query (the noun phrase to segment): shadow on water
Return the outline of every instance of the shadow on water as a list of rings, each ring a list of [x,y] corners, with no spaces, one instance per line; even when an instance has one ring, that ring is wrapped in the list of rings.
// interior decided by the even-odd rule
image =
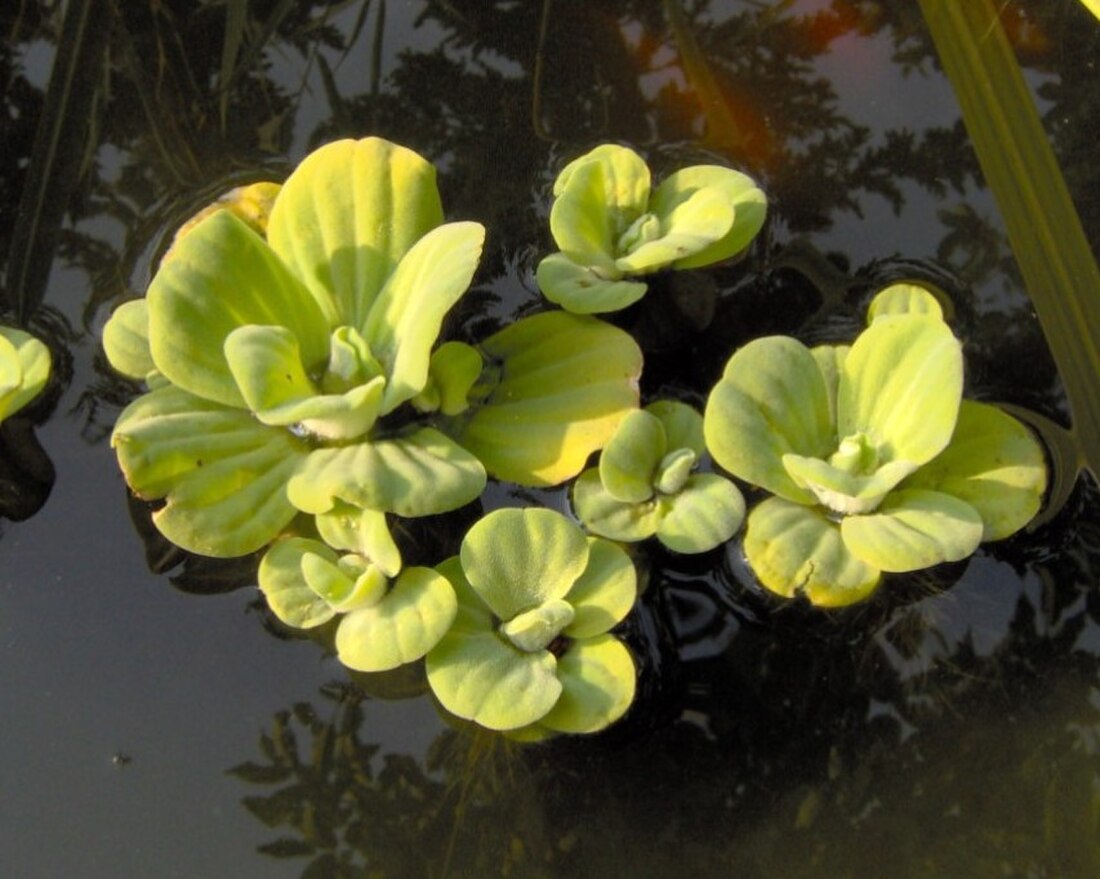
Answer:
[[[693,50],[668,28],[661,0],[419,2],[91,2],[102,24],[77,99],[87,135],[63,179],[42,178],[35,132],[50,113],[49,71],[66,43],[62,3],[22,0],[1,10],[0,260],[5,268],[5,321],[21,301],[64,365],[53,397],[0,431],[0,515],[26,520],[45,502],[54,473],[105,446],[115,417],[136,390],[112,373],[98,350],[97,332],[115,304],[141,294],[175,226],[219,193],[248,180],[279,179],[313,144],[374,133],[411,146],[437,163],[447,216],[485,222],[491,234],[474,288],[448,323],[450,337],[478,339],[540,306],[533,268],[551,246],[547,225],[552,180],[562,163],[604,139],[629,143],[645,153],[657,177],[694,161],[729,162],[761,179],[771,204],[769,226],[741,263],[654,281],[652,295],[617,318],[647,349],[643,393],[702,402],[734,347],[762,333],[790,333],[810,342],[843,340],[858,330],[869,294],[884,281],[917,277],[943,290],[967,354],[967,395],[1013,404],[1063,427],[1069,422],[1066,398],[914,2],[685,3]],[[303,676],[288,707],[242,718],[261,733],[253,751],[164,773],[170,787],[187,773],[230,778],[217,808],[253,816],[264,841],[242,840],[251,874],[316,877],[513,876],[1094,876],[1100,868],[1100,510],[1096,488],[1082,482],[1049,521],[958,564],[889,582],[866,604],[827,614],[760,594],[735,544],[692,559],[643,546],[638,555],[648,587],[623,633],[641,663],[638,703],[620,725],[592,739],[523,746],[436,718],[421,675],[343,676],[320,688]],[[1003,20],[1036,94],[1086,230],[1100,230],[1100,179],[1093,156],[1100,115],[1100,35],[1074,3],[1011,0]],[[218,563],[174,550],[150,526],[148,505],[130,500],[130,517],[165,595],[212,607],[254,584],[255,558]],[[421,523],[402,540],[428,564],[454,552],[469,510]],[[49,564],[4,523],[5,566],[53,577]],[[704,58],[728,121],[716,130],[683,56]],[[19,218],[27,191],[52,201],[30,246]],[[496,486],[490,502],[564,505],[564,496]],[[248,592],[249,623],[294,641]],[[396,729],[378,719],[398,700],[422,726]],[[10,280],[39,272],[44,296],[13,291]],[[107,631],[103,647],[131,666],[126,639]],[[328,662],[324,633],[295,654]],[[72,434],[43,447],[30,426]],[[217,704],[225,719],[243,712],[228,694]],[[113,536],[141,566],[130,532]],[[28,829],[19,839],[28,853],[43,841]],[[57,628],[84,624],[61,609]],[[14,587],[5,600],[31,601]]]

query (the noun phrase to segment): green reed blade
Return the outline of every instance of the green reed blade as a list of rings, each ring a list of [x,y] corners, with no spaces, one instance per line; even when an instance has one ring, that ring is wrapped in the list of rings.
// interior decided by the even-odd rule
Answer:
[[[1029,294],[1065,386],[1073,418],[1072,432],[1078,449],[1077,466],[1086,468],[1100,480],[1100,273],[1029,90],[1000,23],[992,0],[919,0],[946,75],[953,86],[984,175],[1004,217],[1009,239]]]
[[[17,322],[23,324],[41,302],[44,295],[63,219],[92,146],[86,136],[95,108],[97,91],[102,87],[107,37],[111,30],[111,14],[103,0],[72,0],[65,13],[42,113],[38,125],[13,230],[4,285]]]

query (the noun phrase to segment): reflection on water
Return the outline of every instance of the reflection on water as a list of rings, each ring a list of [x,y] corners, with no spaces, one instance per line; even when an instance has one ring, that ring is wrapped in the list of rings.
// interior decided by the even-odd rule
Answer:
[[[770,225],[746,261],[661,286],[621,319],[647,347],[644,393],[700,401],[735,346],[760,333],[790,333],[812,342],[852,336],[872,287],[897,277],[919,275],[950,294],[967,356],[969,396],[1011,402],[1064,424],[1065,398],[918,13],[908,0],[685,3],[694,50],[667,27],[663,0],[221,2],[97,3],[102,42],[84,111],[92,119],[51,231],[18,235],[20,200],[35,172],[37,120],[46,114],[48,66],[63,38],[62,3],[27,0],[0,9],[0,138],[0,258],[5,268],[1,318],[18,310],[10,265],[53,267],[43,304],[28,319],[72,365],[43,415],[44,449],[4,428],[1,489],[16,470],[22,514],[42,505],[47,458],[63,473],[106,464],[105,437],[134,390],[106,368],[95,334],[114,304],[141,293],[175,226],[215,195],[243,181],[280,177],[310,146],[338,136],[377,134],[408,145],[439,164],[444,204],[491,229],[482,270],[447,333],[477,339],[539,305],[532,270],[551,245],[546,225],[550,186],[561,164],[602,140],[623,141],[644,152],[657,177],[675,166],[719,159],[761,178],[773,206]],[[224,840],[213,826],[197,830],[187,849],[237,845],[252,876],[827,876],[1093,876],[1100,872],[1100,509],[1096,489],[1081,485],[1051,522],[923,578],[895,578],[869,603],[830,615],[773,602],[756,589],[735,546],[690,560],[643,549],[649,586],[624,636],[643,660],[638,703],[624,723],[593,740],[525,747],[435,720],[420,679],[341,677],[317,693],[314,678],[330,644],[273,644],[302,663],[301,679],[272,681],[256,673],[249,692],[295,692],[283,710],[244,708],[216,673],[193,682],[176,713],[203,712],[209,725],[262,730],[257,744],[223,742],[237,756],[148,769],[155,746],[113,741],[134,759],[125,776],[153,773],[142,811],[195,780],[231,774],[217,813],[251,815],[264,840]],[[1100,30],[1075,3],[1012,0],[1005,12],[1087,230],[1100,229],[1095,133],[1100,125]],[[64,578],[100,589],[104,608],[130,608],[134,589],[153,602],[133,629],[156,628],[181,598],[193,604],[195,644],[230,590],[253,584],[251,559],[226,565],[184,555],[158,541],[143,503],[130,510],[152,570],[188,595],[142,573],[141,547],[125,523],[107,537],[135,578],[87,585],[87,572],[50,567],[70,556],[20,539],[22,524],[4,523],[5,606],[6,619],[38,608],[32,589]],[[43,638],[81,631],[65,648],[112,659],[124,685],[148,686],[129,636],[92,626],[77,602],[58,599]],[[72,734],[18,737],[21,759],[46,789],[71,783]],[[45,684],[76,673],[48,649],[26,682],[4,688],[6,716],[34,718]],[[124,875],[97,811],[68,809],[87,833],[89,876]],[[52,863],[40,828],[19,809],[4,817],[17,863]],[[412,536],[428,564],[452,552],[463,523],[436,520]],[[61,546],[92,527],[51,503],[40,512]],[[488,504],[530,502],[561,508],[562,494],[495,487]],[[421,707],[417,730],[404,729],[382,710],[399,697]],[[720,124],[687,60],[695,52],[709,68]],[[226,643],[227,664],[251,668],[246,646]],[[157,729],[167,748],[175,733],[168,719]],[[84,724],[119,724],[105,709]],[[193,656],[170,672],[189,681]],[[121,491],[96,503],[122,505]]]

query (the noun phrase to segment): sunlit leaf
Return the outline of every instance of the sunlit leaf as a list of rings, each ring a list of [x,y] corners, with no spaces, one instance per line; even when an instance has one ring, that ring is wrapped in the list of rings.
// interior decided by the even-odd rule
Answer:
[[[919,284],[899,282],[890,285],[876,293],[868,307],[867,314],[867,323],[871,324],[879,317],[901,314],[923,314],[943,320],[943,309],[935,295]]]
[[[642,298],[647,290],[647,283],[623,279],[606,279],[588,266],[577,263],[564,254],[556,253],[541,259],[536,271],[536,280],[540,290],[549,301],[559,305],[570,312],[578,314],[596,314],[617,311],[625,308]]]
[[[937,318],[913,314],[880,317],[861,333],[846,356],[840,376],[837,401],[837,432],[840,439],[862,433],[873,440],[883,461],[905,460],[920,465],[931,459],[945,447],[953,432],[962,392],[963,366],[961,346],[947,325]]]
[[[0,326],[0,421],[19,411],[39,395],[49,380],[51,369],[51,355],[46,345],[30,334],[14,328]]]
[[[167,504],[153,515],[158,529],[175,544],[199,554],[221,557],[243,556],[269,543],[297,513],[287,498],[286,483],[305,462],[308,448],[287,431],[260,424],[246,412],[203,400],[170,385],[139,397],[121,413],[111,440],[130,488],[145,498],[167,498]]]
[[[460,555],[465,576],[481,598],[501,620],[509,620],[518,614],[551,600],[563,598],[584,570],[588,561],[588,546],[584,535],[576,525],[557,512],[543,508],[513,509],[494,510],[472,526],[463,540]]]
[[[570,603],[560,598],[553,598],[503,621],[499,629],[500,634],[514,646],[522,651],[531,652],[547,649],[551,644],[573,620],[575,613],[574,609]]]
[[[667,267],[681,259],[688,259],[723,237],[733,225],[734,209],[722,192],[704,187],[697,190],[674,206],[667,215],[658,215],[661,233],[658,237],[640,244],[617,258],[615,264],[619,270],[631,273],[644,273]]]
[[[705,451],[704,418],[693,406],[674,400],[658,400],[646,406],[645,410],[658,418],[664,428],[668,449],[688,449],[700,457]]]
[[[142,298],[126,302],[116,308],[104,327],[102,341],[108,361],[115,370],[132,379],[143,380],[156,368],[152,358],[150,347],[147,302]]]
[[[572,489],[572,502],[575,513],[589,531],[604,537],[625,542],[641,541],[656,533],[659,519],[659,501],[655,499],[638,503],[618,500],[604,487],[597,468],[591,468],[579,476]]]
[[[704,431],[708,450],[719,465],[739,478],[797,503],[813,503],[813,495],[793,482],[783,465],[783,456],[790,453],[819,458],[831,454],[836,444],[825,377],[812,353],[793,338],[776,336],[757,339],[737,351],[728,361],[722,377],[709,396],[704,417]]]
[[[371,306],[363,331],[373,353],[383,365],[387,380],[382,409],[384,415],[423,390],[428,378],[431,351],[439,334],[445,314],[469,287],[481,253],[485,231],[479,223],[464,222],[443,225],[425,234],[402,258]]]
[[[667,450],[665,431],[659,417],[645,410],[634,410],[627,414],[601,453],[598,467],[600,479],[607,492],[617,500],[630,503],[641,503],[653,496],[658,467]]]
[[[961,560],[974,552],[982,538],[983,522],[976,509],[963,501],[942,492],[914,488],[894,490],[873,514],[845,517],[840,524],[840,532],[846,546],[856,557],[883,571],[900,572],[919,570],[944,562]]]
[[[561,695],[553,707],[539,722],[544,727],[566,733],[593,733],[608,726],[621,718],[633,702],[636,686],[636,669],[629,650],[610,634],[574,642],[558,662],[558,673],[562,686]]]
[[[499,373],[486,398],[460,419],[444,427],[496,477],[527,485],[555,485],[580,473],[591,453],[605,445],[628,412],[637,407],[642,354],[630,335],[597,319],[560,312],[549,312],[522,319],[488,338],[482,345],[483,354]]]
[[[305,464],[288,484],[288,496],[295,507],[309,514],[327,513],[341,501],[363,508],[411,517],[429,515],[453,510],[477,498],[485,487],[485,471],[478,459],[433,428],[422,428],[409,435],[389,439],[364,441],[341,447],[315,449],[311,452]]]
[[[839,527],[816,508],[799,505],[774,496],[765,500],[749,512],[743,546],[747,560],[755,576],[768,589],[789,599],[803,593],[814,605],[831,607],[851,604],[868,596],[879,583],[880,571],[854,556],[841,538]]]
[[[983,522],[982,541],[998,540],[1010,535],[1026,525],[1039,511],[1047,482],[1047,469],[1042,447],[1028,429],[1014,418],[992,405],[963,400],[955,432],[947,448],[906,481],[905,488],[923,488],[946,493],[965,502],[976,509]]]
[[[631,558],[622,548],[607,540],[589,537],[588,542],[589,551],[587,565],[566,596],[575,611],[574,620],[564,629],[564,634],[575,639],[590,638],[606,632],[623,619],[633,606],[637,595],[637,573]]]
[[[444,221],[433,166],[413,151],[373,136],[360,140],[342,140],[325,145],[307,156],[286,181],[269,218],[268,242],[304,282],[333,327],[344,324],[362,328],[381,289],[401,259],[421,237]]]
[[[724,477],[714,474],[699,473],[690,476],[681,491],[663,499],[659,509],[656,534],[661,543],[673,551],[687,554],[706,552],[730,539],[742,524],[745,514],[745,503],[742,494],[734,484]]]
[[[312,553],[336,563],[337,555],[333,550],[318,541],[304,538],[294,537],[278,541],[271,546],[261,560],[257,575],[259,587],[264,594],[268,606],[278,619],[289,626],[306,629],[321,625],[333,618],[336,613],[332,606],[311,589],[302,574],[301,559],[307,553]]]
[[[250,324],[283,327],[294,333],[300,344],[302,361],[308,371],[323,366],[328,359],[329,331],[321,311],[298,280],[254,231],[228,211],[219,211],[203,221],[178,245],[175,257],[161,266],[147,292],[150,348],[155,365],[173,384],[198,396],[235,407],[246,405],[226,362],[223,344],[232,331]]]
[[[352,611],[342,618],[336,631],[335,642],[339,660],[349,668],[366,672],[386,671],[420,658],[439,643],[455,618],[457,605],[454,591],[446,577],[429,568],[415,567],[405,569],[382,600],[371,606]]]
[[[316,526],[323,540],[330,546],[336,549],[357,553],[368,559],[389,577],[395,577],[400,570],[402,563],[401,555],[388,526],[385,513],[374,510],[359,508],[345,502],[338,502],[329,511],[316,515]]]

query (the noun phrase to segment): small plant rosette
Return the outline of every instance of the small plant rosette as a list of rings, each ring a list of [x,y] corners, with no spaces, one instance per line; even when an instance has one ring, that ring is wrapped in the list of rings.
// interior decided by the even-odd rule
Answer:
[[[16,414],[28,405],[42,392],[49,380],[51,372],[51,356],[47,346],[32,335],[22,330],[0,325],[0,422]]]
[[[620,719],[633,701],[636,684],[635,662],[626,646],[609,631],[629,613],[636,599],[637,579],[633,563],[623,549],[608,540],[586,536],[578,526],[556,511],[534,508],[494,510],[474,525],[463,540],[459,554],[436,568],[451,584],[457,599],[457,614],[449,630],[426,656],[427,679],[434,695],[449,713],[487,728],[529,740],[559,733],[592,733]]]
[[[558,175],[553,188],[554,201],[550,213],[550,229],[559,251],[545,257],[537,267],[536,280],[545,298],[571,312],[589,314],[618,311],[639,300],[648,288],[643,276],[664,269],[698,268],[726,261],[742,253],[762,228],[766,213],[766,196],[747,175],[719,165],[695,165],[673,172],[653,190],[649,166],[635,151],[621,145],[603,144],[569,163]]]
[[[144,297],[118,308],[103,332],[108,359],[121,373],[147,382],[150,389],[122,412],[111,438],[128,483],[140,496],[167,500],[154,516],[159,531],[185,549],[211,556],[241,556],[269,544],[300,512],[322,517],[344,505],[378,514],[421,516],[453,510],[478,497],[487,477],[480,461],[418,414],[440,407],[455,413],[464,388],[472,385],[470,360],[480,356],[470,349],[456,355],[456,343],[433,350],[445,315],[470,285],[482,249],[484,228],[473,222],[444,223],[433,167],[415,152],[378,138],[332,142],[306,157],[280,188],[249,189],[178,234]],[[438,358],[464,363],[462,369],[444,369]]]
[[[598,465],[583,472],[573,487],[574,511],[589,532],[618,541],[633,542],[656,536],[661,545],[684,554],[705,552],[731,539],[744,520],[745,504],[741,491],[723,475],[695,472],[705,450],[703,416],[688,404],[664,399],[629,414],[601,453]]]
[[[778,336],[757,339],[734,353],[707,401],[703,431],[712,459],[732,475],[771,494],[748,513],[744,553],[756,577],[768,589],[787,598],[801,593],[818,606],[842,606],[864,599],[878,586],[883,572],[909,572],[969,557],[983,541],[1002,540],[1025,526],[1039,511],[1048,478],[1042,446],[1024,425],[994,405],[963,399],[963,347],[942,318],[932,295],[909,284],[883,290],[870,305],[868,326],[850,347],[824,345],[809,349],[793,338]]]

